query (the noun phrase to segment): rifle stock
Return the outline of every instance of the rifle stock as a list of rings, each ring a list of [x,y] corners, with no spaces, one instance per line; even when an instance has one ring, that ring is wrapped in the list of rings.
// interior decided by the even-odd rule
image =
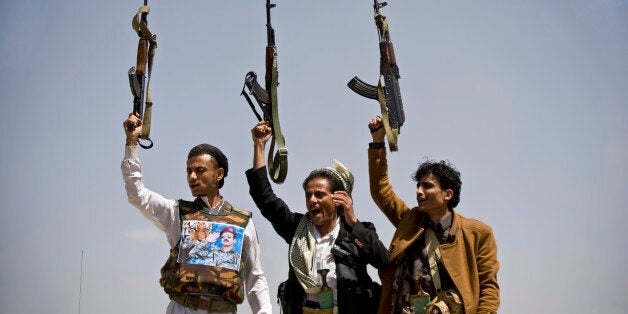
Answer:
[[[269,93],[258,83],[256,73],[250,70],[245,77],[245,86],[249,89],[250,93],[254,98],[262,111],[264,118],[256,111],[247,93],[243,89],[241,93],[247,100],[259,122],[263,120],[268,121],[271,116],[267,108],[271,101]]]

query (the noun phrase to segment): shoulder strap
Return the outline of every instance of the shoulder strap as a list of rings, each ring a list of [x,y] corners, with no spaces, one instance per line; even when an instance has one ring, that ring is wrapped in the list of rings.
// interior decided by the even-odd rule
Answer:
[[[378,101],[380,104],[380,108],[386,136],[388,140],[389,146],[390,151],[398,151],[397,138],[398,138],[399,130],[398,128],[396,129],[391,128],[390,123],[390,119],[388,113],[386,95],[383,87],[381,81],[381,75],[378,84],[377,88],[378,96]]]
[[[277,98],[278,73],[276,64],[277,60],[275,55],[272,62],[273,62],[270,87],[271,101],[272,127],[273,135],[270,146],[268,157],[269,173],[272,180],[276,183],[283,183],[286,179],[288,168],[288,160],[287,162],[288,151],[285,145],[285,140],[281,130],[279,116]],[[273,154],[275,143],[277,144],[277,151]]]
[[[179,201],[178,199],[179,215],[180,217],[184,215],[190,214],[201,210],[205,207],[197,202],[198,199],[192,202],[193,201],[188,201],[180,199]]]
[[[431,228],[425,228],[425,238],[426,248],[431,277],[437,292],[441,290],[441,283],[440,276],[437,263],[441,260],[441,257],[439,247],[440,243],[433,229]]]
[[[233,207],[231,204],[226,201],[224,201],[223,205],[219,211],[220,214],[234,214],[242,217],[248,219],[252,217],[252,213],[248,211],[241,209]]]

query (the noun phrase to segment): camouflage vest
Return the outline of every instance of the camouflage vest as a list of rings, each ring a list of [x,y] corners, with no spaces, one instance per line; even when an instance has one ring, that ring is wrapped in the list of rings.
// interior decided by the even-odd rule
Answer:
[[[197,198],[195,202],[179,200],[179,213],[181,224],[181,238],[178,244],[170,250],[170,255],[161,271],[160,284],[171,298],[181,296],[203,299],[207,297],[220,299],[242,304],[244,297],[244,284],[239,274],[244,264],[242,249],[244,230],[251,216],[249,212],[234,208],[225,200],[217,214],[210,214],[203,201]],[[222,233],[233,233],[234,251],[224,252],[225,244]]]

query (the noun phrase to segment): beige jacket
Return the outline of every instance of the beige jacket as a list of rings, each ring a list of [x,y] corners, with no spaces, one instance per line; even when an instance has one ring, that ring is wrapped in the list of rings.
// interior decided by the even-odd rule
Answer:
[[[454,238],[453,242],[440,245],[440,250],[443,264],[461,295],[466,314],[485,313],[496,313],[500,303],[497,276],[499,265],[497,258],[497,247],[491,228],[482,222],[464,217],[454,212],[450,235]],[[382,296],[378,313],[391,313],[393,298],[392,284],[394,279],[397,266],[403,259],[404,251],[423,233],[422,222],[426,217],[415,208],[410,208],[395,193],[389,181],[387,171],[386,148],[368,150],[371,195],[377,205],[396,228],[390,247],[390,263],[378,271],[382,282]]]

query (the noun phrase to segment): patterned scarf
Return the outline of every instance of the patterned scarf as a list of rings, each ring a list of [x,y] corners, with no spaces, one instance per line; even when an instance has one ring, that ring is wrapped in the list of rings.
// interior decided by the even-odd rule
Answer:
[[[293,268],[299,282],[304,289],[312,288],[317,286],[316,277],[312,272],[313,261],[316,245],[315,238],[313,232],[313,226],[309,214],[305,214],[301,219],[298,225],[291,243],[289,251],[289,258],[290,264]]]

